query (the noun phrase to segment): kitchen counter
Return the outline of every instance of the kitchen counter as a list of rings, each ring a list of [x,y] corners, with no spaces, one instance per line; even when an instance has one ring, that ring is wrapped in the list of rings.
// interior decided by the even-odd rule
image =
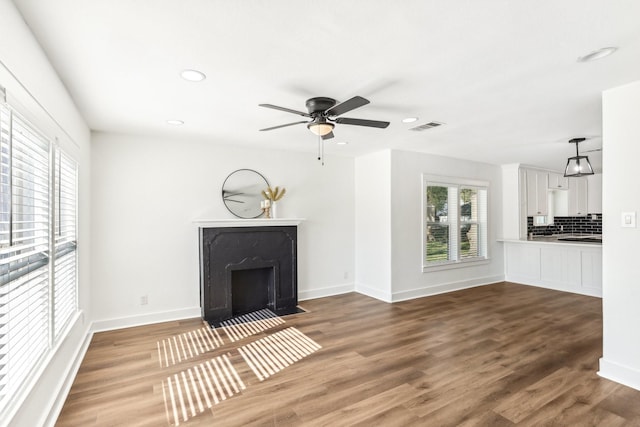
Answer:
[[[602,250],[601,239],[591,242],[558,240],[566,238],[583,238],[584,235],[558,235],[537,237],[530,240],[508,239],[501,239],[504,245],[506,280],[513,282],[600,297],[602,293]]]
[[[531,239],[523,240],[525,239],[499,239],[497,240],[503,242],[520,243],[544,244],[563,245],[592,246],[601,246],[602,242],[602,235],[596,235],[558,234],[560,235],[539,236],[535,236]]]

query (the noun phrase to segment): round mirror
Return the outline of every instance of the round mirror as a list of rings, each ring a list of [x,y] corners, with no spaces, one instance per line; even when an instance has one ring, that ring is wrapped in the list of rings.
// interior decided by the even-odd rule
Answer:
[[[263,213],[260,203],[263,198],[261,192],[266,189],[269,185],[266,179],[259,173],[250,169],[240,169],[231,173],[225,180],[222,187],[222,198],[225,205],[232,214],[240,218],[255,218],[260,217]]]

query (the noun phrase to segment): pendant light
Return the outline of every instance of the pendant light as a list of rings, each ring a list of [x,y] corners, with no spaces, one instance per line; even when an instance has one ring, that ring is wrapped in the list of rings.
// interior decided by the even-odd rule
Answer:
[[[565,170],[564,177],[578,177],[590,175],[593,175],[594,173],[593,169],[589,161],[588,156],[580,156],[578,148],[579,143],[584,141],[587,138],[574,138],[570,140],[569,139],[569,143],[575,143],[576,147],[576,156],[568,158],[567,164]]]

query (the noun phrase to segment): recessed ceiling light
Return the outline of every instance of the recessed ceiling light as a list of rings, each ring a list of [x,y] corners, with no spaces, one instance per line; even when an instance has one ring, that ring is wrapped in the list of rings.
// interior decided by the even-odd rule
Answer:
[[[592,52],[586,55],[582,56],[578,58],[578,62],[587,62],[592,61],[606,57],[612,54],[617,51],[617,47],[605,47]]]
[[[402,119],[402,122],[405,123],[412,123],[417,121],[418,119],[418,117],[409,117]]]
[[[180,74],[182,78],[188,81],[194,82],[198,82],[202,81],[206,79],[206,75],[200,71],[191,69],[185,69]]]
[[[339,141],[341,142],[336,142],[336,145],[346,145],[349,143],[345,141]]]
[[[179,126],[183,125],[184,123],[184,121],[175,119],[169,119],[171,120],[166,120],[166,123],[170,125]]]

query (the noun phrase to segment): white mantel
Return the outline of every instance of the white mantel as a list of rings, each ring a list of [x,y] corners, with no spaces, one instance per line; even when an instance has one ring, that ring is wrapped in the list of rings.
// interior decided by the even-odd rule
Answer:
[[[198,228],[212,228],[235,227],[253,227],[276,226],[296,226],[306,219],[298,218],[283,218],[269,219],[265,218],[247,219],[242,219],[237,218],[233,219],[223,219],[201,220],[195,220],[194,223]]]

